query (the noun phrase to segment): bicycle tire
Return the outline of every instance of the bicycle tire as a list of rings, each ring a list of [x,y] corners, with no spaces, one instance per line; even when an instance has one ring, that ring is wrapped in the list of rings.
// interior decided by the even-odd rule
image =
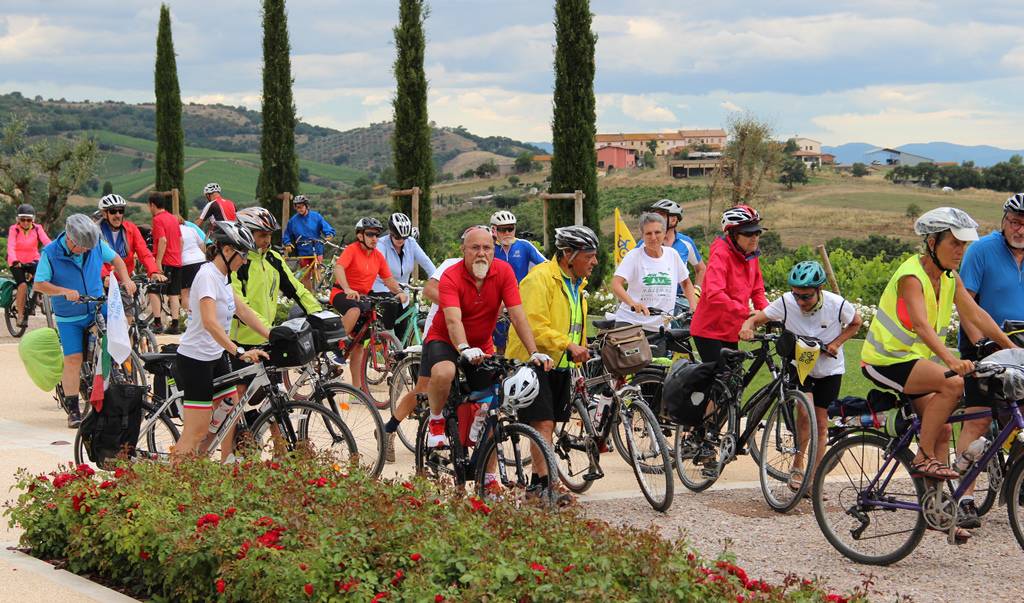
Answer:
[[[559,478],[568,490],[576,494],[586,493],[595,481],[583,479],[581,475],[591,470],[588,448],[596,447],[594,440],[594,430],[587,408],[580,396],[573,393],[570,408],[570,415],[567,421],[556,423],[553,435],[553,451],[558,468]]]
[[[754,463],[759,467],[761,466],[761,454],[760,447],[757,443],[763,433],[766,419],[770,412],[770,408],[762,417],[760,423],[751,434],[747,441],[747,449]],[[760,395],[774,384],[773,380],[761,387],[748,398],[746,403],[741,408],[741,418],[745,417],[749,420],[749,407],[750,401],[755,397]],[[782,479],[782,476],[778,476],[772,475],[777,479]]]
[[[670,508],[673,500],[674,488],[672,462],[669,452],[670,450],[659,423],[650,409],[641,398],[624,405],[620,412],[620,418],[627,428],[625,432],[627,449],[633,460],[632,468],[642,493],[654,510],[664,512]],[[635,423],[638,418],[643,424],[643,429],[638,434]],[[664,485],[654,484],[655,476],[663,476]],[[645,443],[638,440],[638,435],[645,435],[649,441]]]
[[[923,515],[919,510],[911,528],[892,535],[907,533],[906,539],[882,553],[870,554],[856,549],[853,544],[845,541],[844,536],[858,542],[874,542],[888,534],[862,540],[859,536],[872,525],[870,519],[857,525],[850,523],[851,518],[857,520],[856,512],[867,518],[867,513],[877,513],[876,517],[894,517],[896,513],[902,513],[901,517],[909,517],[911,512],[871,508],[860,502],[863,487],[873,480],[890,444],[889,439],[873,433],[857,432],[839,441],[825,454],[815,476],[812,493],[812,501],[816,521],[826,540],[844,556],[858,563],[886,566],[905,558],[917,547],[924,535],[927,526]],[[907,487],[908,492],[888,491],[896,486],[893,474],[886,481],[886,490],[876,495],[918,504],[926,490],[922,479],[910,477],[910,466],[914,458],[909,450],[903,449],[894,456],[897,464],[892,473],[901,468],[907,477],[900,476],[898,486]],[[835,471],[839,468],[838,481],[827,482],[826,478]],[[864,454],[866,448],[874,448],[876,452]],[[857,471],[861,474],[855,477],[850,475],[850,471]],[[829,501],[822,499],[827,493]],[[844,463],[847,456],[850,462]],[[911,483],[913,492],[909,493]]]
[[[818,430],[813,406],[803,393],[794,390],[786,392],[785,400],[773,404],[761,433],[760,449],[759,477],[762,493],[768,505],[777,512],[785,513],[797,506],[810,486],[814,475],[814,465],[818,443]],[[794,462],[786,455],[791,452],[794,456],[800,452],[798,412],[807,417],[808,440],[804,451],[804,464],[800,479],[800,486],[794,491],[790,486],[791,477],[799,470],[793,468],[786,475],[785,466],[793,467]]]
[[[1024,510],[1024,477],[1024,457],[1018,457],[1011,465],[1005,485],[1005,498],[1010,526],[1019,546],[1024,550],[1024,518],[1021,518],[1021,514]]]
[[[685,487],[694,492],[701,492],[706,490],[718,480],[724,465],[720,450],[717,471],[714,476],[709,476],[700,465],[693,462],[694,457],[704,442],[704,436],[699,437],[692,428],[688,430],[679,425],[676,430],[674,446],[676,473]],[[727,407],[722,425],[704,425],[705,430],[712,429],[719,433],[719,437],[725,434],[739,434],[739,421],[738,412],[735,404],[729,403]],[[709,397],[713,400],[729,399],[723,386],[715,384]]]
[[[429,421],[429,415],[422,415],[418,421],[415,452],[415,464],[416,474],[436,482],[443,483],[450,482],[458,487],[464,484],[465,478],[455,466],[456,459],[461,458],[464,453],[458,438],[458,434],[453,420],[446,420],[446,435],[449,442],[448,446],[431,448],[427,446]]]
[[[11,303],[4,307],[4,317],[7,328],[12,337],[19,338],[24,334],[27,329],[27,324],[22,326],[17,316],[13,299],[12,299]],[[26,300],[26,310],[27,308],[28,300]]]
[[[386,331],[375,332],[363,349],[362,371],[363,375],[363,391],[369,395],[380,410],[388,409],[390,404],[387,380],[392,368],[393,363],[392,354],[402,348],[394,335]]]
[[[540,450],[546,465],[549,484],[544,492],[540,493],[540,499],[545,502],[552,502],[553,485],[549,477],[557,474],[558,466],[550,446],[534,428],[521,423],[507,423],[500,427],[504,438],[500,443],[493,436],[493,431],[489,432],[476,451],[475,491],[478,497],[494,496],[485,490],[485,479],[490,457],[498,456],[497,451],[499,445],[503,447],[501,455],[505,460],[495,463],[499,481],[502,487],[501,499],[512,502],[523,502],[527,498],[532,474],[536,468],[531,469],[532,463],[525,462],[527,458],[533,460],[530,453],[533,447]],[[514,480],[509,477],[509,467],[514,471]],[[507,445],[510,451],[503,450]],[[529,440],[524,445],[523,440]]]
[[[321,384],[316,390],[314,402],[321,404],[339,416],[349,429],[359,452],[359,463],[372,477],[378,477],[383,470],[385,459],[385,439],[384,424],[374,403],[364,392],[347,383],[331,382]]]
[[[658,400],[667,372],[663,371],[643,370],[634,375],[630,380],[629,384],[639,387],[644,401],[652,410],[658,406]],[[627,465],[632,466],[632,457],[627,453],[622,423],[616,418],[613,431],[613,442],[616,449]],[[672,456],[674,464],[674,451]]]
[[[167,415],[163,414],[144,432],[140,432],[139,440],[136,446],[136,457],[143,459],[152,459],[170,456],[170,446],[165,451],[161,448],[167,443],[166,439],[158,436],[157,431],[161,428],[169,432],[171,440],[168,444],[172,445],[178,441],[180,434],[177,427]],[[94,468],[100,468],[90,461],[85,450],[81,432],[81,427],[76,432],[74,443],[74,459],[76,464],[88,464]],[[143,425],[155,413],[158,407],[144,400],[142,404],[143,416]],[[90,404],[87,414],[94,412]]]
[[[269,458],[277,458],[283,451],[276,446],[278,438],[287,447],[285,452],[291,452],[300,447],[305,447],[314,454],[323,454],[326,450],[310,442],[312,428],[326,427],[327,436],[323,441],[330,444],[329,454],[336,455],[340,464],[358,462],[358,449],[349,428],[339,416],[324,406],[315,403],[288,401],[278,408],[272,406],[261,413],[253,423],[250,431],[252,440],[249,445],[254,447]],[[272,423],[279,425],[279,435],[275,440],[269,428]],[[268,439],[269,446],[263,442],[264,437]]]
[[[394,416],[400,399],[406,393],[414,390],[418,377],[419,368],[421,357],[417,354],[411,354],[397,363],[392,371],[389,388],[389,406],[392,417]],[[418,425],[415,419],[415,410],[414,413],[401,422],[397,430],[397,437],[410,452],[415,454],[416,448],[416,433]]]

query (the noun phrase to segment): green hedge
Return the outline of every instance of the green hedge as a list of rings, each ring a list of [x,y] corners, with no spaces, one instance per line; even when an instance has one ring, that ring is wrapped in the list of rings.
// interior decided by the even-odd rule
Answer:
[[[489,502],[443,490],[428,482],[379,482],[328,460],[301,456],[276,462],[248,460],[232,467],[201,460],[174,465],[140,463],[99,476],[86,466],[67,467],[46,475],[18,474],[19,498],[7,510],[11,524],[23,530],[20,542],[39,558],[65,560],[69,571],[97,575],[109,583],[157,601],[482,601],[551,601],[580,600],[621,601],[846,601],[845,597],[824,592],[815,583],[790,576],[780,586],[753,579],[726,558],[707,565],[681,542],[662,539],[655,532],[616,528],[573,512]]]

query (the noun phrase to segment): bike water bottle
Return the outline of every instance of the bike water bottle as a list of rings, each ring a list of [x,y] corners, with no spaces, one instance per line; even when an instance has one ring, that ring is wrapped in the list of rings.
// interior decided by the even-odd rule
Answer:
[[[863,414],[863,415],[847,417],[845,421],[842,422],[842,426],[847,427],[854,427],[877,428],[882,427],[883,423],[881,419],[876,414]]]
[[[606,414],[612,403],[612,397],[604,393],[599,393],[594,395],[594,399],[596,402],[596,407],[593,420],[595,429],[599,429]]]
[[[489,388],[490,389],[477,391],[470,394],[469,399],[481,404],[476,412],[470,428],[468,439],[470,443],[474,444],[479,443],[481,435],[489,409],[490,403],[494,400],[493,389]]]
[[[214,412],[209,427],[209,433],[216,433],[224,420],[233,408],[233,398],[224,398]]]
[[[979,458],[981,457],[990,442],[983,436],[971,443],[963,453],[959,455],[954,465],[955,470],[962,474],[966,472],[969,467]]]

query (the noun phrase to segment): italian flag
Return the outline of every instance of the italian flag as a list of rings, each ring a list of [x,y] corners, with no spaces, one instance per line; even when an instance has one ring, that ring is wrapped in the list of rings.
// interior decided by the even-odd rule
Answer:
[[[96,412],[100,412],[102,408],[106,389],[109,385],[109,380],[111,372],[112,360],[111,356],[108,351],[108,339],[105,333],[99,345],[95,346],[94,359],[94,376],[89,400]]]

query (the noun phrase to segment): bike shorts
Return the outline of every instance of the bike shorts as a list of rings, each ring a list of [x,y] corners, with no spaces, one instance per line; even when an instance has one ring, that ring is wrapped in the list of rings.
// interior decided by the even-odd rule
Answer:
[[[183,390],[183,405],[184,409],[205,410],[212,410],[214,401],[218,401],[233,395],[236,391],[235,384],[218,390],[214,389],[214,380],[230,373],[231,369],[230,362],[226,353],[217,359],[207,361],[194,359],[178,352],[176,356],[177,386]]]
[[[190,289],[194,280],[200,269],[206,262],[199,262],[192,264],[186,265],[181,268],[181,280],[180,289]]]
[[[827,408],[831,402],[837,399],[840,392],[843,374],[837,374],[817,378],[810,376],[806,377],[803,384],[800,384],[795,367],[791,364],[787,366],[791,377],[791,382],[796,386],[799,391],[813,395],[813,405],[818,408]]]
[[[517,416],[523,421],[568,421],[570,414],[570,398],[571,372],[567,369],[556,369],[546,372],[539,368],[533,367],[539,378],[540,390],[538,395],[531,405],[519,411]]]
[[[162,268],[167,280],[165,284],[163,294],[171,296],[180,295],[182,287],[182,266],[168,266],[166,265]]]
[[[28,283],[34,276],[38,263],[34,262],[32,263],[24,263],[11,268],[13,279],[17,285]]]
[[[76,354],[82,354],[84,350],[85,340],[89,329],[94,322],[94,316],[84,316],[78,319],[65,321],[57,320],[56,325],[60,341],[64,356],[68,356]]]
[[[433,340],[424,344],[420,363],[419,377],[430,378],[433,367],[440,362],[448,361],[458,365],[460,354],[454,347],[446,342],[438,340]],[[489,371],[481,371],[471,366],[463,370],[463,378],[470,391],[486,390],[493,382]]]
[[[862,372],[868,379],[882,388],[896,391],[903,394],[908,398],[912,400],[928,395],[934,392],[928,392],[913,394],[904,391],[904,387],[915,365],[921,359],[915,359],[908,361],[885,366],[862,364]]]

